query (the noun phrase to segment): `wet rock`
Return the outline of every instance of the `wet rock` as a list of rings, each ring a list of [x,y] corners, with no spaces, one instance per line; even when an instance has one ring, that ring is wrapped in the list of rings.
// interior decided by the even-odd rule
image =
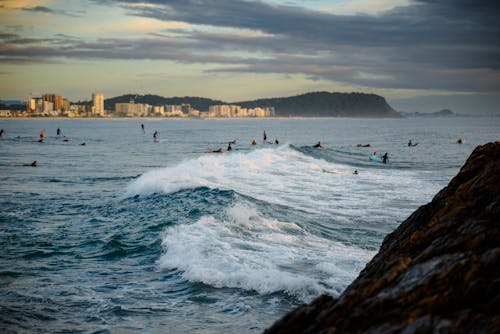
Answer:
[[[337,300],[327,295],[319,297],[310,304],[299,307],[274,324],[265,333],[487,333],[500,333],[500,141],[477,147],[459,172],[446,187],[439,192],[430,203],[419,208],[392,233],[385,238],[379,252]]]

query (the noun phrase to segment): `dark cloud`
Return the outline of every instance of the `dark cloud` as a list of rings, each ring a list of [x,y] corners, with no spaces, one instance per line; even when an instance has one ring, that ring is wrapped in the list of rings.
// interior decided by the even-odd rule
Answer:
[[[256,30],[262,34],[248,35],[231,32],[211,32],[186,29],[153,34],[147,39],[103,39],[89,42],[65,35],[57,35],[52,39],[38,40],[0,33],[0,62],[25,57],[32,59],[63,58],[146,59],[170,60],[185,63],[214,63],[213,72],[294,73],[304,74],[313,79],[325,79],[372,87],[397,88],[431,88],[477,91],[500,91],[500,21],[497,14],[500,10],[500,2],[463,0],[418,0],[411,5],[394,9],[380,15],[338,15],[301,8],[294,5],[271,5],[260,1],[182,0],[136,0],[93,0],[109,6],[118,4],[127,9],[131,15],[168,21],[173,20],[198,25]],[[44,12],[55,11],[45,7],[35,7],[29,10]]]
[[[58,15],[63,15],[73,17],[81,17],[85,12],[80,10],[77,14],[69,12],[62,10],[54,10],[48,7],[40,6],[36,6],[34,7],[26,7],[21,9],[24,11],[31,12],[35,12],[47,14]]]
[[[36,6],[34,7],[30,7],[22,8],[23,11],[34,12],[38,12],[50,14],[55,14],[55,11],[47,7],[41,6]]]

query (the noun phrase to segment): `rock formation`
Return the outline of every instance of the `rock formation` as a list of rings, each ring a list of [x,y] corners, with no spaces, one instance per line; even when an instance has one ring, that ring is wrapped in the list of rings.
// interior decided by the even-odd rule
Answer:
[[[445,188],[440,191],[430,203],[421,207],[384,240],[379,252],[367,265],[357,278],[337,299],[324,295],[319,297],[310,304],[299,307],[269,328],[265,333],[496,333],[500,331],[500,142],[494,142],[476,148],[460,171]]]

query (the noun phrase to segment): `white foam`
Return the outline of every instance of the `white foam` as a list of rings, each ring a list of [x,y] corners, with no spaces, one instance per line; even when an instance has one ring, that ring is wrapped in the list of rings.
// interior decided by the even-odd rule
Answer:
[[[284,291],[301,299],[307,301],[323,292],[337,294],[351,282],[373,254],[372,252],[324,239],[308,232],[297,225],[263,217],[251,204],[240,202],[227,209],[223,219],[217,219],[212,216],[204,216],[195,223],[174,226],[167,229],[163,237],[164,252],[159,261],[161,268],[177,269],[183,272],[183,278],[193,282],[200,282],[216,287],[226,287],[253,290],[263,294]]]
[[[384,169],[360,169],[360,175],[352,175],[354,167],[329,162],[311,157],[285,146],[277,148],[258,149],[244,153],[238,152],[219,154],[206,154],[194,159],[183,161],[176,165],[147,172],[132,182],[126,189],[126,196],[143,195],[154,193],[171,193],[179,190],[203,186],[221,189],[230,189],[242,194],[271,203],[286,205],[311,213],[321,213],[328,216],[361,216],[368,217],[377,213],[379,219],[391,219],[404,217],[420,205],[430,200],[433,194],[438,190],[438,186],[422,182],[412,171]],[[326,173],[322,170],[334,170],[338,174]],[[394,206],[393,202],[399,202],[403,205]]]

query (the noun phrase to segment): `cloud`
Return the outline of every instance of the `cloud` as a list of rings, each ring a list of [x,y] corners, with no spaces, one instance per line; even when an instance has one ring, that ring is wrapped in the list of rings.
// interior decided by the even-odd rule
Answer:
[[[50,0],[0,0],[0,12],[3,12],[22,9],[25,8],[39,6],[43,6],[50,3],[52,1]]]
[[[312,79],[340,81],[348,84],[382,88],[432,89],[482,91],[500,91],[500,44],[500,24],[496,15],[500,10],[500,4],[482,0],[435,0],[399,1],[400,7],[391,7],[388,1],[360,0],[356,2],[373,5],[382,4],[383,12],[375,11],[376,6],[368,11],[377,15],[357,14],[341,15],[289,5],[272,5],[261,1],[177,0],[125,1],[95,0],[93,2],[108,6],[119,6],[129,14],[128,20],[116,21],[86,29],[112,34],[121,33],[123,38],[103,38],[91,40],[60,35],[47,39],[36,39],[8,34],[0,35],[0,62],[19,61],[24,58],[46,60],[50,58],[71,59],[142,59],[167,60],[185,64],[200,63],[213,65],[209,73],[259,73],[302,74]],[[52,10],[48,7],[37,6],[39,12]]]
[[[50,14],[55,14],[55,11],[47,7],[41,6],[36,6],[34,7],[28,7],[22,8],[23,11],[36,12],[38,12]]]
[[[71,17],[80,17],[82,16],[84,12],[79,10],[78,14],[73,13],[63,10],[54,10],[48,7],[42,6],[35,6],[33,7],[28,7],[18,8],[20,9],[27,12],[41,13],[45,14],[58,15],[63,15]]]

